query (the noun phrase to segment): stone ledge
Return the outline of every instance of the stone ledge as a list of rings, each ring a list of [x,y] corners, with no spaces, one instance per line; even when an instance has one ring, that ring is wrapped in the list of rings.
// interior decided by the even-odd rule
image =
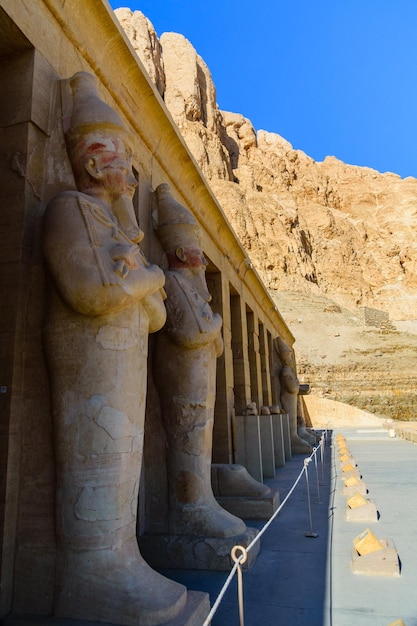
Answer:
[[[279,490],[271,491],[268,495],[258,496],[216,496],[216,499],[220,506],[237,517],[250,520],[264,520],[269,519],[278,508],[280,504],[280,499]]]
[[[182,612],[174,619],[168,622],[164,622],[163,626],[201,626],[210,610],[209,594],[198,591],[187,591],[187,602]],[[106,622],[99,622],[86,620],[82,620],[49,616],[13,614],[8,614],[2,621],[2,626],[119,626],[112,623]]]
[[[193,536],[169,534],[155,534],[145,533],[139,537],[139,545],[142,556],[154,569],[163,569],[167,568],[224,571],[230,571],[234,563],[230,555],[232,548],[236,545],[240,545],[246,548],[252,541],[258,533],[257,529],[248,527],[245,532],[239,535],[225,538]],[[260,542],[258,541],[248,554],[248,561],[243,565],[243,569],[250,569],[254,564],[260,549]]]

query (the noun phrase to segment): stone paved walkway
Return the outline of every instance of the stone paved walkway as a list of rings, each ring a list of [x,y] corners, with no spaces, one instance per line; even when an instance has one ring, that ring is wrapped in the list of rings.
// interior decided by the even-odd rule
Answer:
[[[328,446],[323,473],[319,462],[318,469],[320,504],[317,497],[316,474],[312,462],[309,471],[312,529],[319,536],[315,538],[305,536],[310,530],[306,483],[304,476],[283,509],[262,538],[261,552],[254,567],[244,575],[245,626],[353,626],[387,626],[401,617],[406,626],[417,626],[417,445],[399,438],[391,438],[387,429],[343,429],[333,432],[333,440],[339,431],[344,435],[369,492],[366,497],[375,500],[379,514],[379,522],[346,522],[346,497],[342,493],[343,481],[336,446]],[[380,539],[392,539],[398,552],[401,565],[401,575],[396,577],[371,576],[352,573],[352,540],[367,527]],[[186,584],[188,588],[209,592],[213,604],[226,577],[226,572],[164,571],[172,577]],[[212,622],[212,626],[231,626],[239,624],[235,581],[227,592]],[[266,482],[271,486],[279,487],[282,501],[302,468],[304,457],[298,455],[277,471],[275,479]],[[262,523],[246,522],[260,529]]]
[[[306,482],[304,475],[287,503],[261,539],[261,551],[253,568],[243,574],[244,588],[245,626],[388,626],[402,619],[405,626],[417,626],[417,444],[399,437],[390,437],[388,428],[364,428],[339,429],[332,433],[333,445],[329,439],[323,469],[319,462],[317,474],[313,462],[309,466],[311,525],[308,505]],[[380,520],[370,523],[346,522],[346,496],[342,494],[343,480],[335,438],[339,432],[345,436],[350,450],[369,492],[365,497],[375,500]],[[384,577],[355,574],[352,570],[352,542],[367,526],[378,539],[392,539],[398,552],[401,568],[401,575]],[[213,604],[227,576],[227,572],[163,570],[166,575],[183,583],[190,589],[208,592]],[[239,626],[239,619],[235,578],[212,621],[212,626]],[[266,482],[272,487],[279,488],[282,502],[303,467],[304,456],[295,456],[284,467],[277,470],[275,478]],[[5,620],[6,626],[98,626],[89,622],[33,617],[11,618]],[[247,522],[251,526],[262,527],[263,523]]]

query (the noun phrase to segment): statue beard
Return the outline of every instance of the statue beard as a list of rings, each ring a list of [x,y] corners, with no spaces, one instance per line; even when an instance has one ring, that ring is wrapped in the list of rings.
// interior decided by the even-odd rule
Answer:
[[[208,290],[205,274],[205,270],[200,270],[197,272],[193,272],[191,269],[191,279],[190,281],[199,294],[205,302],[210,302],[212,299],[212,297]]]
[[[137,244],[144,238],[144,232],[139,228],[132,200],[130,196],[126,194],[127,195],[120,195],[113,199],[112,206],[112,210],[118,221],[121,228],[131,241]]]

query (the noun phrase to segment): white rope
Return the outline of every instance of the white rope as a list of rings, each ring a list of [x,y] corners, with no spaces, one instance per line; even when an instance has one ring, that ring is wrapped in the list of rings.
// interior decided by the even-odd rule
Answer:
[[[279,507],[249,545],[246,549],[248,553],[250,550],[266,531],[282,509],[294,491],[300,480],[305,471],[308,464],[316,453],[318,448],[316,448],[309,457],[304,460],[304,465],[292,487],[283,501]],[[319,448],[321,445],[320,441]]]
[[[242,570],[241,565],[245,563],[247,559],[247,552],[245,548],[239,545],[237,545],[232,548],[231,555],[232,559],[236,562],[238,566],[237,570],[238,580],[238,595],[239,617],[240,626],[244,626],[244,614],[243,591],[243,585]],[[237,556],[237,551],[240,550],[241,552],[240,556]]]
[[[220,603],[237,569],[239,562],[239,560],[235,562],[235,563],[224,584],[209,614],[203,624],[203,626],[209,626],[212,618],[215,614]],[[243,555],[239,558],[243,559]]]
[[[304,459],[303,467],[293,485],[281,504],[268,521],[242,553],[235,561],[234,565],[225,582],[211,610],[202,626],[209,626],[213,617],[217,610],[220,603],[232,580],[234,575],[240,564],[246,561],[246,555],[266,531],[282,509],[294,491],[300,481],[302,476],[305,472],[308,465],[317,453],[317,451],[323,447],[324,437],[322,436],[317,448],[314,448],[312,453],[309,458]],[[232,550],[233,555],[236,548],[243,550],[242,546],[235,546]],[[233,556],[233,560],[237,557]]]

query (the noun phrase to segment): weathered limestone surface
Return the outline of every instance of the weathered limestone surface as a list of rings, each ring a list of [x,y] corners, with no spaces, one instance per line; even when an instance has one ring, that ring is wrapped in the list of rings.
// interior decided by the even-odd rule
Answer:
[[[137,573],[141,566],[134,540],[135,521],[140,535],[149,529],[166,532],[168,515],[166,439],[150,365],[155,341],[150,337],[147,374],[148,390],[144,384],[147,329],[156,331],[158,315],[148,316],[132,276],[140,269],[132,269],[139,258],[137,221],[145,236],[139,245],[144,256],[143,276],[161,273],[154,265],[163,266],[163,251],[153,231],[153,190],[167,181],[174,194],[202,226],[202,245],[209,262],[207,275],[214,288],[213,312],[223,317],[225,351],[219,359],[219,391],[215,404],[217,461],[230,463],[232,450],[231,423],[235,401],[245,407],[251,396],[249,357],[244,350],[249,314],[256,322],[250,332],[254,339],[261,328],[264,342],[254,345],[250,355],[262,364],[264,378],[269,377],[267,346],[278,334],[292,347],[294,339],[256,273],[250,270],[247,254],[237,238],[150,79],[106,3],[87,0],[58,3],[53,0],[34,0],[30,3],[2,0],[0,15],[1,78],[5,90],[0,117],[2,144],[0,171],[4,201],[0,283],[4,297],[0,303],[1,323],[2,412],[0,422],[0,462],[3,478],[0,487],[0,558],[1,562],[0,613],[54,615],[59,596],[74,572],[72,590],[79,601],[73,610],[85,609],[105,613],[110,602],[113,619],[122,622],[128,605],[129,622],[139,623],[137,605],[129,600],[140,595]],[[96,76],[100,99],[116,111],[132,143],[127,166],[122,164],[112,183],[92,157],[88,180],[127,185],[126,193],[91,199],[91,188],[79,191],[66,149],[64,131],[71,116],[67,78],[81,70]],[[116,275],[116,286],[109,282],[109,293],[125,291],[113,318],[99,310],[101,286],[83,290],[88,302],[72,321],[71,304],[78,288],[61,289],[74,273],[66,267],[90,265],[105,256],[100,272],[86,271],[88,280]],[[49,215],[54,214],[63,240],[49,251],[50,270],[56,283],[52,290],[47,283],[45,259],[42,250],[42,224],[47,205]],[[110,245],[113,235],[121,238],[119,250],[96,244],[93,255],[84,234],[76,233],[74,255],[68,253],[71,214],[81,216],[92,235],[100,235]],[[101,558],[106,561],[105,580],[97,581],[94,570],[99,554],[90,560],[91,545],[74,551],[74,544],[101,542],[101,538],[118,543],[114,551],[103,547]],[[43,330],[50,341],[49,363],[57,362],[55,381],[47,370]],[[156,39],[144,33],[149,59],[159,55]],[[271,404],[267,380],[256,384],[256,396],[263,390],[262,404]],[[147,582],[154,582],[166,599],[161,578],[145,566]],[[132,317],[122,310],[125,304],[137,296],[140,301]],[[56,307],[52,325],[44,328],[48,306]],[[86,427],[88,436],[70,439],[77,426]],[[156,594],[148,594],[141,606],[155,607]],[[79,386],[76,403],[68,391],[73,381]],[[58,372],[66,363],[71,374],[65,382]],[[140,184],[132,199],[133,183],[129,166]],[[140,479],[142,437],[147,440]],[[76,334],[85,319],[86,340]],[[97,488],[101,460],[105,478]],[[87,592],[96,598],[95,604],[84,602]],[[111,216],[116,207],[119,222],[116,226]],[[88,534],[98,521],[100,532]],[[60,503],[58,521],[55,516],[55,502]],[[126,393],[132,380],[136,383],[131,394]],[[179,600],[183,602],[184,590],[180,585]],[[155,620],[170,619],[166,612]],[[179,588],[168,584],[176,596]],[[63,344],[66,329],[69,345]],[[63,225],[55,215],[61,211]],[[146,392],[146,421],[143,411]],[[68,433],[66,416],[71,417]]]
[[[417,247],[413,236],[416,226],[417,179],[409,178],[403,180],[397,175],[345,164],[334,157],[328,157],[319,164],[277,134],[254,129],[250,121],[241,114],[218,111],[215,101],[215,89],[207,67],[188,41],[181,35],[165,32],[160,38],[166,78],[165,101],[198,163],[207,177],[255,266],[270,289],[294,289],[315,293],[330,294],[346,306],[367,305],[386,310],[398,319],[415,317],[417,277]],[[134,36],[132,28],[136,17],[134,12],[129,22],[125,17],[122,22],[130,37]]]
[[[283,467],[285,464],[285,453],[284,438],[283,413],[272,413],[271,416],[273,431],[274,450],[275,466],[278,467]]]
[[[308,441],[300,435],[300,429],[298,428],[297,411],[297,401],[299,390],[299,382],[297,377],[295,364],[293,359],[293,355],[291,351],[282,340],[278,341],[282,365],[283,365],[280,373],[281,391],[281,401],[284,411],[289,417],[290,436],[292,453],[308,454],[312,451]]]
[[[274,440],[274,436],[271,415],[261,414],[259,417],[260,434],[262,459],[262,469],[264,478],[275,478],[275,463]]]
[[[212,464],[211,473],[211,478],[214,495],[221,506],[235,515],[244,519],[269,519],[278,507],[280,503],[279,492],[278,490],[273,491],[267,486],[255,480],[249,473],[246,468],[241,465],[233,464]]]
[[[215,397],[216,393],[216,360],[223,353],[222,318],[210,308],[211,295],[208,290],[205,275],[207,263],[201,248],[201,231],[191,212],[174,199],[167,184],[157,186],[157,217],[156,232],[167,258],[168,266],[165,285],[167,318],[166,323],[156,337],[154,356],[154,381],[159,394],[166,435],[169,503],[168,518],[168,532],[142,535],[140,545],[149,562],[158,567],[170,567],[194,569],[227,570],[230,566],[230,551],[235,544],[248,545],[257,533],[254,529],[247,528],[243,521],[220,506],[213,493],[211,481],[211,470]],[[255,551],[251,558],[251,564],[256,557]]]
[[[162,57],[162,51],[161,46],[154,28],[150,21],[142,12],[138,11],[133,12],[127,8],[121,8],[117,10],[117,16],[133,47],[158,90],[161,95],[165,92],[165,75]]]
[[[141,551],[148,562],[152,563],[154,567],[162,569],[171,568],[222,571],[229,571],[233,566],[233,561],[231,557],[231,551],[236,544],[246,548],[255,538],[258,531],[254,528],[247,527],[242,534],[231,537],[211,537],[169,534],[151,535],[144,533],[139,539]],[[248,559],[244,567],[248,570],[253,566],[260,551],[260,543],[256,542],[248,554]]]
[[[164,95],[164,101],[185,139],[195,159],[205,175],[209,178],[228,178],[231,173],[227,151],[221,140],[222,129],[220,112],[216,100],[216,91],[208,67],[194,49],[188,40],[180,34],[172,33],[164,33],[160,39],[162,47],[165,68],[166,88]]]
[[[415,239],[417,223],[417,180],[346,164],[331,156],[318,163],[277,134],[255,129],[249,120],[239,113],[217,111],[213,102],[214,86],[209,74],[204,70],[205,82],[198,82],[196,66],[203,67],[204,63],[183,36],[170,33],[161,36],[167,84],[179,86],[167,92],[165,100],[185,139],[261,277],[274,295],[282,312],[282,294],[287,291],[290,310],[292,296],[297,308],[299,294],[304,297],[304,310],[316,313],[316,305],[310,298],[331,298],[330,306],[340,307],[355,317],[357,307],[368,306],[389,313],[391,320],[415,320],[417,299],[417,245]],[[385,341],[373,336],[375,347],[370,349],[368,339],[349,345],[350,334],[343,343],[347,360],[334,363],[332,357],[343,341],[336,341],[334,348],[322,350],[323,336],[329,330],[326,321],[320,318],[309,329],[292,328],[297,337],[297,355],[304,352],[303,366],[306,379],[313,383],[313,391],[397,419],[415,417],[417,408],[414,396],[409,390],[416,384],[415,360],[404,355],[402,343],[415,342],[417,331],[400,342],[393,335],[389,345],[391,364],[379,366],[373,355],[384,353]],[[185,101],[192,96],[192,120],[185,118]],[[188,63],[174,48],[189,52]],[[326,356],[332,360],[331,374],[326,360]],[[391,384],[391,373],[394,369],[394,379]]]
[[[137,244],[143,237],[134,214],[132,199],[137,182],[131,170],[131,152],[129,137],[118,115],[98,97],[96,78],[85,72],[77,72],[70,81],[73,98],[72,112],[66,138],[77,189],[59,193],[47,206],[44,223],[44,252],[51,279],[49,315],[45,329],[45,341],[52,395],[56,458],[56,536],[57,540],[55,616],[126,624],[156,624],[177,617],[186,604],[186,589],[152,571],[139,552],[136,536],[137,505],[142,459],[146,394],[148,333],[159,329],[165,323],[166,315],[161,292],[165,279],[159,267],[147,263]]]
[[[254,415],[241,415],[235,416],[233,426],[234,426],[235,446],[235,459],[237,463],[243,465],[254,479],[263,483],[262,453],[261,448],[260,426],[259,423],[259,415]]]
[[[157,235],[167,256],[169,268],[166,272],[166,297],[167,320],[157,337],[154,358],[154,380],[159,393],[168,444],[167,457],[169,496],[169,530],[171,534],[215,538],[234,537],[246,531],[244,522],[221,508],[213,496],[211,483],[212,440],[216,383],[216,360],[223,351],[222,320],[218,314],[214,314],[209,304],[211,297],[208,291],[205,277],[206,261],[201,249],[200,230],[190,211],[174,200],[167,184],[161,184],[156,191],[158,206]]]
[[[316,412],[314,426],[329,423],[334,417],[346,424],[377,422],[377,415],[402,420],[413,420],[417,414],[417,398],[414,392],[417,379],[417,362],[415,357],[417,346],[417,324],[414,320],[391,323],[391,327],[365,326],[358,312],[338,305],[330,299],[293,292],[279,293],[275,299],[280,310],[297,337],[297,368],[299,379],[310,382],[311,394],[305,397],[306,402],[313,402],[313,396],[320,400],[337,401],[339,408]]]

